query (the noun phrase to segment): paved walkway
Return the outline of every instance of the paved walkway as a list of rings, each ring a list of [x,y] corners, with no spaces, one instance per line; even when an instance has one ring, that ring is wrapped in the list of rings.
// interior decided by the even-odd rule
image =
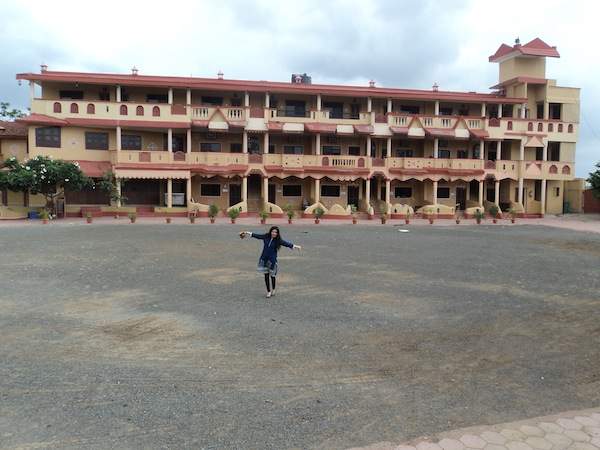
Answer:
[[[359,450],[600,450],[600,408],[586,410],[564,413],[563,414],[492,426],[476,427],[446,432],[431,438],[425,437],[399,445],[386,442],[378,443],[368,447],[363,447]]]

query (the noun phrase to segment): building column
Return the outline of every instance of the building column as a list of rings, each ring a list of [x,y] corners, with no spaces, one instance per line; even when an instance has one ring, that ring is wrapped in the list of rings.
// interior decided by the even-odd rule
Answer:
[[[243,133],[243,153],[248,153],[248,134],[246,130],[244,130]]]
[[[270,95],[267,91],[267,93],[265,93],[265,108],[269,108],[270,106]]]
[[[470,190],[471,192],[470,186],[470,182],[467,182],[466,185],[466,200],[469,201],[470,199]]]
[[[499,208],[499,202],[500,186],[500,182],[499,180],[495,180],[495,187],[494,198],[494,202]]]
[[[393,107],[392,99],[388,99],[387,102],[387,113],[392,113],[392,105]]]
[[[524,156],[525,142],[522,138],[520,142],[519,156],[519,160],[522,161],[524,160]]]
[[[250,106],[250,102],[249,93],[246,91],[244,94],[244,106],[245,108],[249,108]]]
[[[500,140],[498,141],[497,142],[497,154],[496,159],[498,160],[502,160],[502,141]]]
[[[479,159],[483,160],[484,159],[485,147],[485,142],[482,138],[480,141],[480,152]]]
[[[243,176],[242,179],[242,183],[241,192],[242,200],[243,202],[247,202],[247,176]]]
[[[480,181],[479,182],[479,189],[478,202],[480,207],[483,206],[484,190],[484,181],[482,180]]]
[[[549,118],[549,102],[545,100],[544,103],[543,119],[546,120],[550,119]]]
[[[192,135],[191,128],[188,128],[186,132],[186,151],[188,154],[191,153],[192,149]]]
[[[186,202],[188,206],[191,204],[192,196],[192,180],[191,175],[190,177],[186,179]]]
[[[116,102],[121,102],[121,87],[122,86],[118,85],[116,87]]]
[[[168,129],[167,138],[167,149],[169,153],[172,153],[172,129],[170,128]]]
[[[366,149],[366,155],[367,157],[371,157],[371,146],[372,148],[371,140],[371,136],[369,135],[367,136]]]
[[[29,81],[29,88],[30,104],[32,103],[35,97],[35,82],[33,81]]]
[[[362,200],[364,200],[363,182],[362,181],[364,180],[360,179],[359,182],[358,186],[359,188],[359,201]]]
[[[541,183],[541,215],[543,216],[545,215],[546,203],[546,192],[547,180],[542,178]]]
[[[481,105],[481,117],[485,117],[486,113],[486,105],[487,104],[483,103]]]
[[[527,104],[525,103],[521,105],[521,113],[520,118],[522,119],[526,119],[526,116]]]
[[[168,178],[167,181],[167,208],[172,208],[172,178]]]
[[[367,100],[367,112],[371,113],[372,111],[372,101],[371,97],[368,97]]]
[[[269,150],[269,134],[267,131],[264,135],[264,140],[263,145],[264,147],[263,152],[264,154],[268,154]]]
[[[320,133],[317,133],[315,136],[315,154],[317,155],[321,155],[321,139]]]
[[[388,136],[387,141],[386,156],[387,158],[391,158],[392,152],[392,138]]]
[[[262,182],[262,193],[263,203],[265,207],[268,202],[268,177],[263,177]]]
[[[518,203],[523,204],[523,190],[524,182],[523,178],[519,178],[518,181]]]
[[[390,201],[390,197],[391,197],[390,193],[391,185],[391,181],[390,179],[386,179],[385,181],[386,191],[385,200],[386,204],[388,207],[389,209]]]
[[[168,90],[168,104],[171,105],[173,104],[173,90],[174,89],[170,88]]]
[[[432,204],[437,204],[437,199],[438,181],[433,181],[432,184]]]
[[[321,202],[320,201],[320,179],[315,179],[315,185],[314,183],[315,189],[315,203]]]
[[[547,155],[548,143],[549,142],[545,141],[543,147],[543,156],[542,160],[544,161],[547,161]]]
[[[439,142],[438,138],[434,138],[434,139],[433,158],[437,159],[438,157],[439,146]]]
[[[434,115],[438,116],[439,114],[439,102],[440,101],[436,100],[434,106]]]
[[[121,180],[120,178],[116,178],[116,189],[118,196],[118,198],[116,202],[116,206],[119,208],[122,206],[121,201],[121,195],[122,189],[121,184]]]
[[[188,88],[186,91],[186,105],[190,106],[192,102],[191,91],[192,90]]]
[[[365,188],[365,199],[367,208],[371,207],[370,206],[370,199],[371,195],[370,190],[371,185],[370,180],[371,182],[370,178],[368,178],[366,179]]]
[[[117,151],[121,151],[122,147],[122,139],[121,128],[122,127],[118,126],[116,128],[116,149]]]
[[[498,106],[498,117],[499,119],[502,118],[502,114],[503,110],[502,112],[503,107],[502,103],[499,103]]]
[[[317,94],[317,99],[316,101],[317,111],[319,111],[319,113],[322,109],[322,103],[321,94]]]

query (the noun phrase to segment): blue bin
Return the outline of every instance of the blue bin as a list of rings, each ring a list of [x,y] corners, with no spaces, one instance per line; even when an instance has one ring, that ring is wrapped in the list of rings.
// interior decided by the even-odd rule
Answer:
[[[31,219],[39,219],[40,217],[38,212],[36,211],[29,211],[28,214],[28,218]]]

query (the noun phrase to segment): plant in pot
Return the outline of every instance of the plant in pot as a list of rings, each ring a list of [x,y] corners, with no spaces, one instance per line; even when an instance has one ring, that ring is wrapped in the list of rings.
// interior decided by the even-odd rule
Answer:
[[[260,218],[260,223],[262,224],[266,224],[266,223],[267,218],[268,220],[269,214],[266,210],[262,210],[259,214]]]
[[[213,224],[215,223],[215,218],[217,215],[219,211],[219,209],[216,204],[211,204],[208,209],[208,215],[210,219],[210,223]]]
[[[319,206],[320,207],[315,208],[314,212],[313,212],[315,219],[315,224],[319,224],[320,222],[321,217],[323,216],[325,212],[324,209]]]
[[[191,224],[194,224],[195,222],[196,217],[196,213],[194,212],[190,212],[188,215],[189,220]]]
[[[508,212],[509,212],[511,223],[513,223],[514,225],[517,215],[517,211],[515,209],[511,208]]]
[[[230,208],[227,213],[230,219],[232,224],[234,224],[236,223],[236,219],[239,217],[240,213],[240,212],[239,208]]]
[[[167,224],[170,224],[171,223],[171,219],[173,218],[169,217],[166,217],[165,220]]]
[[[477,224],[481,224],[482,219],[484,219],[485,214],[483,210],[481,209],[476,209],[474,213],[474,217],[476,220]]]
[[[493,223],[496,224],[499,216],[499,211],[500,211],[497,205],[493,204],[489,209],[489,212],[492,217]]]
[[[460,218],[457,214],[455,217],[455,220],[456,224],[460,224],[461,219]]]
[[[286,214],[288,218],[288,224],[292,224],[292,220],[295,214],[295,213],[292,206],[289,204],[285,206],[285,208]]]
[[[405,217],[405,224],[410,224],[410,212],[407,208],[407,211]]]
[[[433,224],[434,222],[435,216],[433,211],[429,211],[427,215],[428,220],[430,224]]]
[[[384,224],[386,223],[388,210],[388,206],[387,204],[380,206],[380,215],[381,223]]]
[[[93,220],[93,217],[91,212],[87,212],[86,215],[86,222],[89,224],[91,224]]]
[[[135,223],[137,218],[137,213],[133,212],[131,212],[128,214],[129,220],[130,218],[130,223]]]
[[[351,205],[351,210],[352,222],[353,224],[357,224],[357,211],[358,211],[356,206],[355,205]]]
[[[41,219],[43,224],[48,224],[49,216],[49,214],[47,210],[46,209],[42,209],[39,214],[39,216]]]

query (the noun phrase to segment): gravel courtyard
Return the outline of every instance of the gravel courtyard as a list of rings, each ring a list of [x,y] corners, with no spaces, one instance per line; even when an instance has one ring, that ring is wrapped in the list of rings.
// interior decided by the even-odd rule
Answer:
[[[239,239],[236,234],[247,226],[187,224],[125,224],[60,224],[0,228],[0,449],[69,448],[342,449],[384,441],[399,442],[451,429],[519,420],[600,405],[600,235],[538,226],[409,227],[410,233],[400,233],[396,226],[283,226],[283,237],[304,246],[302,253],[281,249],[277,296],[266,300],[262,277],[255,273],[260,241]]]

